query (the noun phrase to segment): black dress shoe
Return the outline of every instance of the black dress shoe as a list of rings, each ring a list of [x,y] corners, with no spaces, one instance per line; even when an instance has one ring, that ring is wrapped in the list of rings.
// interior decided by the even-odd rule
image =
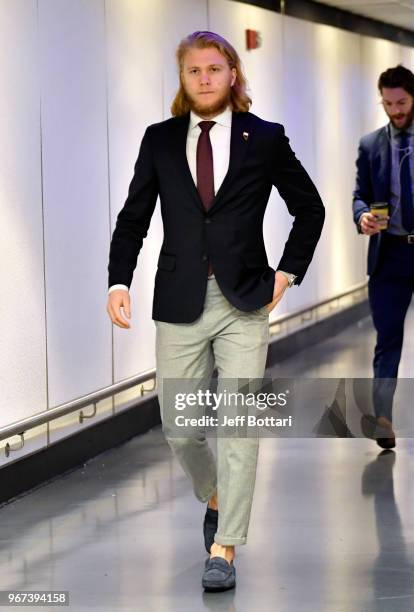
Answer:
[[[389,437],[387,438],[377,438],[377,443],[381,448],[386,449],[390,449],[395,447],[396,445],[395,437]]]
[[[392,428],[391,421],[385,417],[379,416],[377,420],[380,432],[382,433],[377,438],[377,444],[382,448],[387,449],[394,448],[396,444],[395,439],[395,434]]]
[[[388,449],[394,448],[396,445],[395,434],[392,428],[391,422],[386,417],[375,417],[372,415],[366,414],[361,417],[361,428],[365,436],[376,441],[381,448]]]
[[[211,551],[211,546],[214,542],[214,537],[218,527],[218,510],[211,509],[207,506],[206,514],[204,519],[203,528],[205,547],[208,553],[212,552]]]
[[[232,560],[230,563],[225,559],[221,557],[215,556],[206,560],[204,573],[202,579],[202,585],[206,591],[224,591],[235,587],[236,583],[236,571]]]

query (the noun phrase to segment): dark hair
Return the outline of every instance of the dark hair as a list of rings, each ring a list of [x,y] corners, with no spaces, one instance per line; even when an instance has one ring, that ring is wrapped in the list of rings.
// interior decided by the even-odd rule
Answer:
[[[414,97],[414,74],[409,70],[400,64],[393,68],[390,68],[381,74],[378,81],[378,88],[381,93],[382,88],[402,88]]]

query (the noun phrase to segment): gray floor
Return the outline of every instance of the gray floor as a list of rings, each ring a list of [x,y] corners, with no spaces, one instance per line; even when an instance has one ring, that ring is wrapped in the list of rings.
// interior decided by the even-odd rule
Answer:
[[[0,509],[1,539],[0,590],[69,590],[72,610],[149,611],[162,612],[211,610],[277,612],[407,612],[414,609],[414,560],[413,469],[414,442],[408,437],[398,439],[396,452],[382,452],[373,441],[362,438],[262,439],[248,545],[236,548],[237,590],[219,594],[203,593],[200,582],[206,556],[200,531],[205,507],[194,498],[187,480],[165,443],[159,428],[102,455],[78,470],[42,487]],[[374,335],[368,319],[271,370],[271,376],[370,377]],[[401,376],[410,376],[414,350],[414,312],[409,313]]]

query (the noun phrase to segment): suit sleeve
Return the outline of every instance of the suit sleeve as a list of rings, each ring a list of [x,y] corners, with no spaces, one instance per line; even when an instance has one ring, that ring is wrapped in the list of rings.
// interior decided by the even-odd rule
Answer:
[[[289,212],[294,218],[293,224],[280,261],[276,269],[286,270],[298,276],[294,283],[300,285],[311,261],[323,227],[325,215],[325,209],[316,187],[290,147],[289,142],[282,125],[277,124],[277,128],[270,158],[270,179],[285,202]]]
[[[129,288],[131,284],[134,270],[136,266],[138,255],[142,247],[143,241],[147,234],[156,203],[159,191],[156,170],[154,166],[149,133],[149,128],[147,128],[142,139],[138,157],[135,164],[133,177],[130,184],[127,198],[122,209],[118,214],[110,245],[108,271],[108,288],[116,284],[124,284]]]
[[[369,156],[362,139],[359,144],[358,155],[356,162],[356,166],[357,170],[356,175],[356,183],[353,195],[353,218],[357,227],[357,231],[361,233],[358,223],[361,216],[364,212],[369,212],[370,209],[368,203],[374,200],[370,171]]]

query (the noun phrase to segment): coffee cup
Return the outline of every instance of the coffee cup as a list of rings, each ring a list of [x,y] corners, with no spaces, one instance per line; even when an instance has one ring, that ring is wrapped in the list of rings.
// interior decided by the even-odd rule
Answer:
[[[388,228],[388,224],[389,206],[387,202],[375,202],[370,204],[370,212],[375,216],[381,230],[385,230]]]

